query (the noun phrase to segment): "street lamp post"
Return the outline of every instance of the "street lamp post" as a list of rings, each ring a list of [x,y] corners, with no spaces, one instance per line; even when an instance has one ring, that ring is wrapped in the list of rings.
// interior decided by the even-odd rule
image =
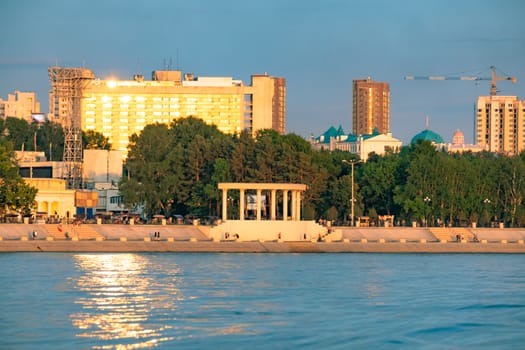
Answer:
[[[427,215],[428,217],[427,208],[427,207],[431,200],[427,195],[423,200],[424,200],[425,204],[425,227],[428,227],[428,220]]]
[[[491,219],[491,215],[489,214],[491,214],[488,209],[487,209],[489,206],[491,202],[490,199],[486,198],[483,201],[483,202],[487,208],[486,209],[485,209],[487,213],[488,221],[490,221],[486,224],[490,227],[491,221],[490,223]]]
[[[342,160],[343,163],[350,164],[351,166],[351,222],[350,220],[352,228],[353,227],[355,226],[354,217],[354,206],[355,202],[354,191],[354,167],[355,163],[358,163],[362,161],[360,160],[349,160],[351,161],[346,160]]]
[[[229,220],[231,218],[233,218],[232,208],[233,202],[233,198],[230,196],[227,197],[228,206],[230,209],[230,215],[226,214],[226,219]]]

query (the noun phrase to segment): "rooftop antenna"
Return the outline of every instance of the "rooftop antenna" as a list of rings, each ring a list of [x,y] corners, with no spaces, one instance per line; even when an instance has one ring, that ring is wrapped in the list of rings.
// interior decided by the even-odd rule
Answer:
[[[137,57],[137,73],[140,73],[141,71],[141,64],[140,57]]]
[[[430,129],[429,128],[429,119],[428,115],[426,115],[425,126],[426,130]]]
[[[164,66],[165,70],[171,70],[172,64],[172,60],[173,59],[169,58],[169,64],[166,58],[164,58]]]
[[[176,66],[177,70],[180,70],[179,61],[179,50],[177,47],[176,52]]]

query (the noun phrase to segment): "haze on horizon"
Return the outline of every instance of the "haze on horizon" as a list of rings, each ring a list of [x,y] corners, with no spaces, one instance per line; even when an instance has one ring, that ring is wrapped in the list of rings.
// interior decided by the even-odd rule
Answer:
[[[317,136],[332,126],[342,126],[346,132],[351,132],[352,96],[352,79],[370,78],[390,83],[391,101],[391,129],[394,136],[408,144],[412,136],[424,129],[427,115],[430,122],[429,127],[449,142],[455,129],[463,130],[467,144],[473,142],[474,106],[477,96],[489,94],[490,81],[407,81],[402,78],[407,75],[461,75],[490,77],[490,66],[497,66],[498,74],[518,77],[517,83],[498,81],[499,95],[515,95],[525,100],[525,23],[522,19],[525,2],[518,0],[495,1],[485,0],[371,1],[335,0],[312,2],[277,0],[252,1],[232,0],[220,1],[142,0],[96,0],[92,1],[64,0],[33,1],[27,0],[4,0],[0,4],[4,19],[0,22],[0,99],[17,90],[36,92],[43,111],[48,112],[48,66],[87,67],[101,78],[131,79],[133,73],[150,77],[153,70],[169,67],[202,76],[231,76],[250,84],[250,74],[265,73],[286,78],[287,84],[287,132],[304,136]]]

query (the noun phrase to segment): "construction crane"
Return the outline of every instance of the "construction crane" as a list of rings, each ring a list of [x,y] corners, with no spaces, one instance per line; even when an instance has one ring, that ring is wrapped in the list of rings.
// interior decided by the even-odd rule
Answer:
[[[496,82],[504,80],[514,83],[518,82],[516,77],[500,76],[496,76],[496,68],[493,66],[491,66],[491,77],[464,76],[412,76],[412,75],[403,77],[406,80],[435,80],[439,81],[444,80],[454,80],[473,81],[490,80],[491,84],[490,95],[494,97],[497,93]]]

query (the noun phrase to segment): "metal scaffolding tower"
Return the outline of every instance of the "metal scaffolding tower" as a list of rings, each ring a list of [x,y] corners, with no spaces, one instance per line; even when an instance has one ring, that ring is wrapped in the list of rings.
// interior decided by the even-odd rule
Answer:
[[[94,75],[92,71],[84,68],[64,68],[55,66],[48,69],[51,86],[49,105],[50,109],[51,119],[61,124],[65,132],[63,161],[65,166],[64,177],[68,189],[78,189],[82,187],[82,143],[81,120],[81,103],[82,91],[85,85],[90,81],[94,79]]]
[[[65,136],[63,160],[65,167],[64,177],[66,181],[66,185],[68,189],[80,189],[82,186],[82,133],[80,129],[75,127],[69,127],[66,129]]]

